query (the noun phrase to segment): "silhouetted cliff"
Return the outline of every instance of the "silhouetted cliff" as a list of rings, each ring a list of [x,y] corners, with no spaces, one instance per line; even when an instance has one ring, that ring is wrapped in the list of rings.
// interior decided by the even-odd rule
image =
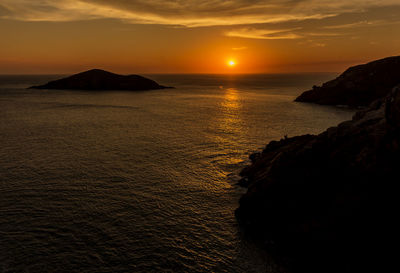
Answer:
[[[309,102],[328,105],[347,105],[352,107],[361,106],[366,106],[375,100],[383,97],[387,95],[393,87],[400,83],[400,56],[377,60],[363,65],[354,66],[348,69],[336,79],[325,83],[320,87],[314,86],[312,90],[306,91],[295,100],[301,102]]]
[[[252,164],[243,170],[241,184],[249,187],[247,193],[242,196],[236,215],[247,232],[252,235],[266,247],[287,258],[295,271],[304,272],[400,272],[397,253],[399,239],[400,185],[399,165],[400,161],[400,84],[386,97],[376,101],[366,110],[356,113],[351,121],[347,121],[329,129],[319,135],[306,135],[274,141],[268,144],[264,150],[251,156]]]
[[[36,89],[55,89],[78,90],[148,90],[169,88],[160,85],[154,81],[138,75],[120,75],[97,69],[93,69],[88,71],[73,75],[69,77],[54,81],[52,81],[44,85],[29,87]]]

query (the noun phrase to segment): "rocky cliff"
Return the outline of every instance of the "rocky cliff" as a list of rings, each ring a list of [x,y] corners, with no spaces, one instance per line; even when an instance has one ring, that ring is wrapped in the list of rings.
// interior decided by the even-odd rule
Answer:
[[[69,77],[54,81],[52,81],[44,85],[29,87],[36,89],[53,89],[76,90],[148,90],[169,88],[160,85],[154,81],[138,75],[120,75],[97,69],[93,69],[88,71],[73,75]]]
[[[325,83],[320,87],[314,86],[312,90],[306,91],[295,100],[301,102],[309,102],[328,105],[347,105],[352,107],[363,106],[367,106],[372,102],[387,95],[393,87],[400,83],[400,56],[396,56],[378,60],[362,65],[355,66],[348,69],[336,79]]]
[[[245,230],[266,247],[275,251],[281,257],[286,257],[295,271],[304,272],[400,272],[397,255],[399,226],[397,223],[400,210],[400,176],[399,172],[400,160],[400,85],[385,97],[376,101],[367,109],[356,113],[352,120],[340,124],[318,135],[306,135],[270,142],[263,151],[251,156],[252,164],[243,170],[241,184],[248,187],[247,193],[242,196],[236,215]]]

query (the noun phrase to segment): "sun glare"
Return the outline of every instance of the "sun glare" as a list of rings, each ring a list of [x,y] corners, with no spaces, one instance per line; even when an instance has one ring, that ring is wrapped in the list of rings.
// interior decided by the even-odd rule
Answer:
[[[236,62],[233,60],[229,60],[228,62],[228,66],[232,67],[236,65]]]

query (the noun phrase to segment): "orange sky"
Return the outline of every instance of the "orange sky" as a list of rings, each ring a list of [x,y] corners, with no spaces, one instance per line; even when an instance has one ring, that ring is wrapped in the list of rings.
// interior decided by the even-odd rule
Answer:
[[[393,55],[400,55],[400,2],[396,0],[369,1],[353,0],[322,1],[309,0],[267,0],[261,1],[225,0],[185,0],[168,1],[154,0],[117,0],[113,1],[93,0],[0,0],[0,74],[74,73],[92,68],[101,68],[120,73],[267,73],[331,71],[339,72],[351,65]],[[237,64],[231,68],[226,63],[232,58]]]

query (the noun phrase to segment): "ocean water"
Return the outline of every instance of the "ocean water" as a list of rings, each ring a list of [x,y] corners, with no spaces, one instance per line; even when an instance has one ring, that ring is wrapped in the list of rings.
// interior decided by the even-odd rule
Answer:
[[[45,82],[58,76],[0,76],[0,272],[277,272],[274,261],[244,236],[234,218],[234,211],[244,190],[236,185],[240,169],[248,163],[248,154],[263,148],[269,141],[306,133],[318,133],[351,117],[353,112],[345,109],[293,102],[294,97],[315,84],[319,84],[335,76],[331,74],[298,74],[294,75],[149,75],[161,84],[175,86],[175,89],[136,92],[116,91],[103,92],[27,90],[28,86]]]

